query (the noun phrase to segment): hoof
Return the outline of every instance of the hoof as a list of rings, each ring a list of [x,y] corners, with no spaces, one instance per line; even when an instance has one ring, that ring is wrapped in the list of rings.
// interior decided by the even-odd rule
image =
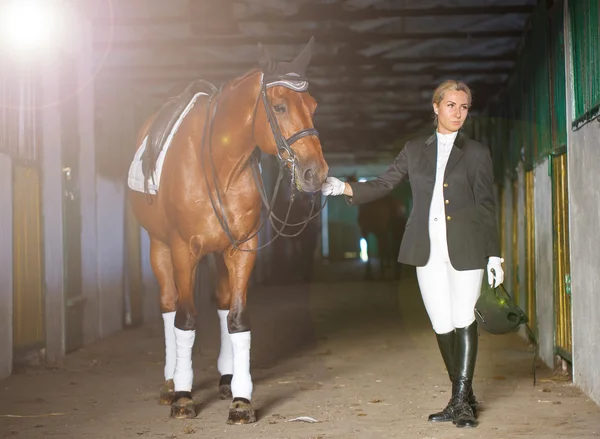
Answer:
[[[256,422],[256,418],[254,410],[251,404],[247,399],[243,398],[235,398],[230,406],[228,419],[226,423],[231,425],[236,424],[245,424],[252,423]]]
[[[173,403],[175,391],[174,393],[174,383],[172,379],[165,381],[160,390],[160,394],[159,405],[169,405]]]
[[[228,374],[230,375],[225,375],[221,376],[220,382],[219,382],[220,398],[224,400],[224,399],[228,399],[232,398],[231,385],[231,383],[233,375]]]
[[[171,417],[177,419],[188,419],[195,418],[197,415],[196,407],[195,403],[192,398],[191,392],[175,392],[174,396],[174,400],[171,405]]]

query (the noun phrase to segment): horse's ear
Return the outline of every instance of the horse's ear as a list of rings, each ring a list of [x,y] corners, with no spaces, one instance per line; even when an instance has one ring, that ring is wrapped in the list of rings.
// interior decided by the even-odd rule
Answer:
[[[267,70],[272,64],[272,59],[266,47],[264,46],[259,42],[258,44],[259,52],[259,65],[263,71]]]
[[[313,36],[302,51],[294,60],[291,64],[294,66],[294,72],[304,77],[307,68],[309,64],[312,57],[312,52],[314,44],[314,36]]]

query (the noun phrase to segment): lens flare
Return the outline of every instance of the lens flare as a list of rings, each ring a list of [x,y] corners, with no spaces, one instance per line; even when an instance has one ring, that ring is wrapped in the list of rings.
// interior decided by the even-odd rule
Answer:
[[[0,30],[4,45],[13,50],[22,51],[38,50],[56,42],[60,30],[58,2],[50,0],[14,0],[7,3],[0,11]]]

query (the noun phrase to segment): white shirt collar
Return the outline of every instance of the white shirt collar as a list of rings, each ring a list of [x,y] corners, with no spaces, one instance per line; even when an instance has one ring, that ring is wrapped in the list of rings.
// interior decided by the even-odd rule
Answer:
[[[453,145],[458,133],[458,131],[451,133],[447,134],[443,134],[439,133],[436,129],[436,132],[437,138],[440,143],[445,146],[449,145]]]

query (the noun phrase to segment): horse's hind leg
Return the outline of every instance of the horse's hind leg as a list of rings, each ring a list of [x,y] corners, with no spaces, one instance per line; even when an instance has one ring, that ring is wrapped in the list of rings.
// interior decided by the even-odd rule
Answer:
[[[251,252],[228,249],[223,255],[229,276],[231,294],[230,299],[228,321],[228,328],[233,348],[233,376],[231,387],[233,399],[229,411],[228,424],[242,424],[256,422],[256,416],[251,401],[253,386],[250,371],[250,353],[251,337],[250,326],[246,314],[246,300],[248,284],[256,259],[256,252]],[[255,237],[242,248],[256,248],[259,240]]]
[[[217,291],[218,313],[220,324],[220,331],[221,343],[220,350],[217,362],[217,368],[221,376],[219,383],[220,394],[222,399],[227,399],[232,397],[231,386],[233,375],[233,347],[228,328],[228,318],[231,301],[231,288],[229,282],[229,274],[223,258],[221,254],[215,254],[215,263],[217,275]]]
[[[175,318],[176,362],[174,377],[174,399],[171,405],[171,416],[178,419],[193,418],[197,415],[196,407],[191,394],[193,382],[192,351],[195,339],[196,319],[197,314],[194,303],[193,289],[195,277],[195,269],[197,262],[197,258],[193,256],[187,244],[177,239],[171,246],[175,282],[178,293],[178,305]]]
[[[151,243],[150,256],[152,268],[160,288],[160,307],[164,323],[165,345],[165,364],[164,371],[165,381],[160,391],[160,404],[167,405],[172,403],[174,396],[174,382],[173,380],[176,362],[176,345],[174,327],[177,302],[177,292],[174,281],[170,249],[167,245],[151,237]]]

